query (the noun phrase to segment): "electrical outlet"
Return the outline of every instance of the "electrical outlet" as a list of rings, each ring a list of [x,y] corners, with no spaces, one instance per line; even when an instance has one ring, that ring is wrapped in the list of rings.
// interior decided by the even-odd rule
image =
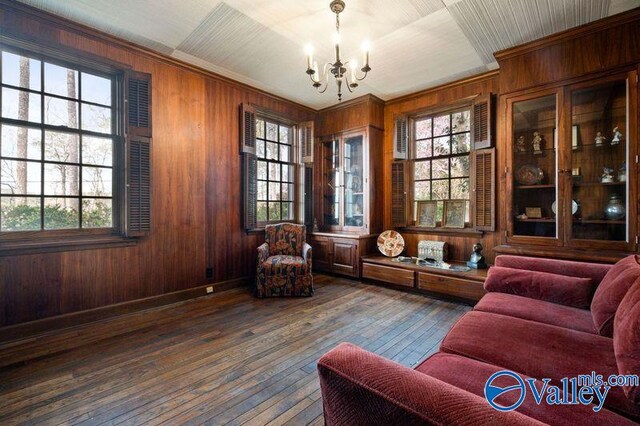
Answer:
[[[213,278],[213,269],[212,267],[208,267],[207,269],[206,267],[206,278]]]
[[[210,286],[206,287],[206,293],[209,294],[213,293],[213,286]]]

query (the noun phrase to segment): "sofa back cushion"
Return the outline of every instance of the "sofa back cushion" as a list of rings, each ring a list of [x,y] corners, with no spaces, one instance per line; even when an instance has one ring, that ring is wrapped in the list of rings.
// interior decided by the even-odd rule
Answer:
[[[306,241],[306,227],[302,225],[287,223],[272,225],[265,226],[265,239],[269,246],[269,256],[279,255],[296,256],[302,256],[303,247]]]
[[[602,336],[613,337],[614,317],[617,309],[631,286],[640,276],[640,257],[632,255],[621,260],[614,265],[605,276],[595,292],[591,305],[591,309],[595,327]]]
[[[570,277],[551,273],[494,266],[489,271],[484,286],[488,292],[498,292],[512,294],[533,299],[537,299],[568,306],[584,309],[588,309],[594,290],[593,281],[589,278]]]
[[[615,356],[619,374],[623,375],[640,374],[640,278],[635,281],[631,288],[623,298],[615,315],[613,335]],[[622,387],[628,399],[637,404],[640,404],[640,386],[633,384]]]
[[[498,255],[495,260],[495,266],[507,267],[509,268],[544,272],[574,277],[587,278],[591,278],[595,287],[597,286],[613,265],[552,259],[510,255]]]

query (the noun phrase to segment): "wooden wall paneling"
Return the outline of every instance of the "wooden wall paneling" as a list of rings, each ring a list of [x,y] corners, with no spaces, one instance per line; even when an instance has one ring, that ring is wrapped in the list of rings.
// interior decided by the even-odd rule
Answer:
[[[326,136],[365,126],[372,126],[380,129],[384,129],[384,102],[378,98],[372,95],[365,95],[331,107],[318,111],[318,123],[316,127],[316,136]]]
[[[296,121],[315,120],[315,111],[249,87],[127,44],[111,37],[74,24],[60,26],[60,19],[40,12],[32,12],[25,6],[0,1],[0,24],[4,36],[20,38],[82,55],[101,57],[152,75],[154,139],[153,143],[152,234],[134,246],[126,247],[0,257],[0,326],[14,324],[131,301],[196,287],[206,282],[205,268],[213,266],[215,282],[244,280],[254,267],[256,248],[264,237],[260,234],[246,234],[241,225],[240,156],[238,149],[239,104],[249,102],[271,109]]]
[[[634,68],[640,60],[640,7],[623,14],[617,15],[546,37],[539,40],[496,53],[495,55],[500,65],[500,94],[547,84],[551,84],[592,73],[607,72],[625,66]]]

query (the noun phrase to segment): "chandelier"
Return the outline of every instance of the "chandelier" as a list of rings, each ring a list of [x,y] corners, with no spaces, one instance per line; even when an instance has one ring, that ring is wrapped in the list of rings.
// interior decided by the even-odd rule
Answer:
[[[342,63],[340,55],[340,25],[339,14],[345,9],[345,3],[341,0],[333,0],[330,4],[331,11],[336,14],[336,32],[333,39],[335,47],[335,63],[326,62],[321,73],[319,72],[318,65],[314,60],[313,55],[313,47],[309,44],[305,49],[307,60],[307,68],[306,72],[309,76],[312,82],[313,87],[317,89],[319,93],[325,93],[329,84],[329,72],[334,76],[338,89],[338,100],[342,101],[342,88],[344,84],[351,93],[358,86],[358,82],[364,80],[371,69],[369,65],[369,44],[365,41],[362,46],[364,58],[364,65],[360,70],[363,74],[357,75],[358,62],[353,60]],[[349,65],[351,72],[347,71],[346,65]]]

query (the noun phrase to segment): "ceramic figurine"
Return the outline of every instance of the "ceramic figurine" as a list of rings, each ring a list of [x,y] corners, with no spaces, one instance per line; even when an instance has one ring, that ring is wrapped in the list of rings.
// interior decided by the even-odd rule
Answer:
[[[618,181],[621,182],[626,182],[626,162],[624,162],[621,166],[618,172]]]
[[[525,140],[524,136],[521,136],[517,139],[516,144],[516,148],[518,152],[526,152],[525,141]]]
[[[470,259],[467,263],[467,266],[474,269],[486,269],[487,265],[484,257],[481,253],[484,247],[479,243],[475,243],[473,247],[473,251],[471,255]]]
[[[319,232],[319,230],[318,223],[316,218],[314,218],[313,222],[313,226],[312,231],[315,232]]]
[[[601,132],[597,132],[595,139],[595,146],[602,146],[606,140],[606,139],[602,134]]]
[[[541,147],[542,143],[542,137],[541,137],[539,132],[535,131],[533,134],[534,137],[532,141],[533,151],[534,155],[539,155],[543,154]]]
[[[614,181],[613,172],[615,171],[611,168],[605,167],[603,169],[603,174],[601,178],[601,183],[613,183]]]
[[[611,145],[615,145],[619,144],[622,140],[623,136],[618,127],[616,126],[613,130],[613,137],[611,141]]]

